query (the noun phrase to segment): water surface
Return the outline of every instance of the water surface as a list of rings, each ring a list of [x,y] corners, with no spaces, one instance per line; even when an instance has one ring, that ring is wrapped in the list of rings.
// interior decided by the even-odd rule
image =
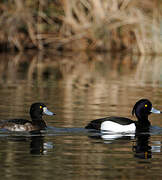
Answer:
[[[4,131],[0,131],[0,164],[1,168],[0,175],[2,179],[48,179],[93,179],[91,180],[104,179],[162,179],[161,169],[162,165],[161,146],[162,133],[161,129],[162,125],[162,116],[158,115],[151,115],[150,119],[154,129],[153,133],[145,134],[135,137],[132,135],[102,135],[98,133],[89,133],[85,131],[83,127],[90,121],[97,118],[116,115],[128,117],[134,119],[130,113],[135,102],[141,98],[147,98],[151,100],[155,108],[162,110],[162,64],[161,57],[143,57],[128,55],[121,55],[86,53],[83,52],[79,53],[55,54],[45,53],[36,54],[32,52],[27,54],[0,54],[0,119],[5,119],[21,117],[29,119],[28,111],[31,103],[39,101],[44,102],[50,110],[58,114],[53,117],[43,116],[49,126],[48,130],[39,135],[33,135],[26,133],[12,133]]]

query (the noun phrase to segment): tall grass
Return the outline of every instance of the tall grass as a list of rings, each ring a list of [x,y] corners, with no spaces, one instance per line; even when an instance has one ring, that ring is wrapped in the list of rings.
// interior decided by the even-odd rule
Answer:
[[[70,34],[72,36],[76,36],[76,39],[81,38],[86,39],[88,43],[88,47],[92,48],[97,48],[115,50],[120,50],[125,49],[137,52],[141,52],[143,54],[151,53],[155,52],[158,53],[162,52],[162,43],[160,40],[160,17],[162,16],[162,12],[160,15],[160,7],[162,10],[162,2],[157,0],[153,1],[147,0],[148,1],[132,0],[102,0],[98,1],[94,0],[65,0],[63,5],[65,14],[64,19],[64,26],[66,26],[67,34]]]
[[[56,0],[53,3],[49,0],[46,1],[42,0],[34,0],[36,1],[28,0],[11,0],[9,1],[4,1],[0,2],[0,45],[2,46],[7,43],[7,49],[11,49],[15,48],[21,51],[25,49],[26,48],[35,48],[42,49],[47,45],[46,41],[50,36],[50,35],[54,33],[58,33],[58,29],[60,29],[60,22],[58,18],[59,14],[61,14],[60,6],[56,5],[59,4]]]
[[[8,44],[10,48],[16,47],[20,51],[26,48],[31,48],[35,47],[41,49],[48,47],[55,49],[86,50],[86,49],[97,50],[104,50],[117,51],[126,50],[135,53],[147,54],[154,53],[162,53],[162,41],[160,37],[160,20],[162,16],[162,4],[161,0],[153,0],[155,1],[147,0],[95,0],[63,0],[61,1],[57,0],[53,1],[47,0],[48,1],[38,0],[34,1],[30,0],[13,0],[11,1],[4,1],[0,3],[0,44]]]

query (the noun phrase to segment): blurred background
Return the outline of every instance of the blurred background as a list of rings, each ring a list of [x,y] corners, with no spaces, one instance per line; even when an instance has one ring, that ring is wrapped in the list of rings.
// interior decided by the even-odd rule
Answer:
[[[162,5],[161,0],[142,0],[144,1],[136,0],[103,0],[99,1],[93,0],[45,0],[34,0],[36,1],[28,0],[2,0],[0,3],[0,50],[13,50],[22,51],[26,49],[45,49],[50,48],[53,50],[87,50],[110,51],[123,51],[123,50],[134,53],[147,54],[162,53]]]

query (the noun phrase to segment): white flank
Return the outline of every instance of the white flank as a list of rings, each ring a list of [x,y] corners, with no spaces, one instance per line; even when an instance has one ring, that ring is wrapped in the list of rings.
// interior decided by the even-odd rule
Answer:
[[[101,125],[101,130],[104,131],[118,132],[123,133],[123,132],[128,133],[132,132],[134,133],[136,129],[135,125],[134,123],[127,125],[121,125],[117,123],[110,121],[104,121]]]

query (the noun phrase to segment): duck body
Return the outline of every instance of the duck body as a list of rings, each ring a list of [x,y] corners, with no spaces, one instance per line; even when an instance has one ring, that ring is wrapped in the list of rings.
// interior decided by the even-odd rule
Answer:
[[[132,111],[132,115],[136,114],[137,120],[138,121],[134,121],[128,118],[122,117],[108,117],[94,120],[89,123],[85,128],[88,129],[95,130],[108,131],[118,133],[116,132],[123,133],[132,133],[144,131],[149,131],[150,125],[151,125],[148,119],[148,116],[152,113],[160,114],[161,112],[160,111],[153,108],[151,103],[149,100],[145,99],[141,99],[135,104]]]
[[[27,131],[44,130],[47,126],[45,122],[42,118],[43,114],[51,115],[55,115],[55,114],[49,111],[46,106],[42,103],[35,103],[31,105],[30,111],[31,121],[24,119],[17,119],[1,120],[0,123],[0,128],[6,129],[10,131]]]
[[[90,122],[85,128],[88,129],[92,129],[104,131],[122,132],[135,132],[136,124],[136,122],[130,119],[123,117],[107,117],[105,118],[97,119]]]
[[[9,120],[4,120],[0,122],[0,128],[6,129],[10,131],[30,131],[39,130],[43,130],[47,127],[45,122],[43,121],[39,121],[36,123],[33,122],[25,119],[13,119]]]

